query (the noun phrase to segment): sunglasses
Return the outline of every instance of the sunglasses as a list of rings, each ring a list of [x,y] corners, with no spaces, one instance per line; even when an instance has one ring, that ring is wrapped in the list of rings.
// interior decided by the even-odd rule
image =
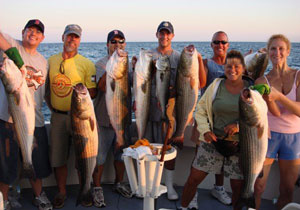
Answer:
[[[120,44],[124,44],[125,42],[125,40],[123,39],[119,40],[118,41],[116,40],[111,40],[110,43],[112,44],[116,44],[118,42]]]
[[[218,45],[221,43],[223,45],[227,44],[229,42],[225,41],[222,41],[216,40],[212,42],[213,44]]]

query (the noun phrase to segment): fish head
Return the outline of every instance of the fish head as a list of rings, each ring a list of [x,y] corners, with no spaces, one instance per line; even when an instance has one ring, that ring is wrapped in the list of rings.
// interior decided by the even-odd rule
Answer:
[[[258,91],[254,90],[252,90],[249,88],[244,88],[241,92],[239,102],[240,116],[240,120],[243,120],[247,125],[252,126],[256,126],[262,122],[262,118],[267,115],[267,106],[264,100]]]
[[[118,49],[114,51],[114,52],[107,63],[106,68],[107,74],[114,79],[119,79],[126,75],[128,70],[128,52],[118,48]]]
[[[181,54],[180,59],[179,65],[178,69],[181,69],[181,72],[184,76],[189,77],[191,76],[193,72],[189,71],[193,68],[189,68],[193,65],[193,62],[198,62],[197,57],[197,53],[198,55],[196,48],[193,46],[195,45],[191,45],[184,47],[184,48]]]
[[[10,94],[16,92],[21,86],[24,80],[24,79],[21,72],[17,66],[15,65],[13,61],[7,58],[4,58],[3,62],[0,68],[0,77],[5,88],[6,92]]]
[[[141,78],[142,78],[145,80],[150,80],[151,78],[151,73],[154,67],[153,58],[153,54],[151,50],[147,50],[142,48],[139,53],[139,56],[136,65],[135,70],[135,74]]]
[[[268,57],[266,52],[254,52],[256,53],[252,53],[244,57],[246,68],[247,74],[255,80],[259,77],[263,75],[268,65]]]
[[[80,84],[76,84],[73,88],[73,91],[71,105],[71,111],[73,115],[74,113],[77,117],[82,118],[87,118],[91,116],[90,104],[92,103],[91,100],[88,90],[82,83],[78,83]]]
[[[170,71],[170,61],[168,56],[166,55],[160,55],[157,61],[156,62],[155,66],[156,66],[157,71]]]

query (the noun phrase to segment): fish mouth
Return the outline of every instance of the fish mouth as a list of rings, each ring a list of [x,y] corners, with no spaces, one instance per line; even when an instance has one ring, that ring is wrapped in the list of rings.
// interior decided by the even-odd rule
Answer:
[[[77,94],[83,95],[87,95],[87,90],[85,86],[81,83],[79,83],[77,84],[73,87],[73,89]]]
[[[241,97],[243,101],[249,104],[252,104],[253,102],[250,89],[248,88],[244,88],[246,89],[243,89],[241,93]]]
[[[189,53],[193,53],[195,49],[194,45],[190,45],[186,47],[186,49]]]

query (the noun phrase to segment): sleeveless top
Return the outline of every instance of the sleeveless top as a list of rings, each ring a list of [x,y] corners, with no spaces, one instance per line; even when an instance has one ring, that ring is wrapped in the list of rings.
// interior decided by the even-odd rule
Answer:
[[[207,77],[207,82],[205,87],[201,89],[201,91],[202,95],[203,95],[208,86],[214,81],[214,79],[218,78],[223,75],[224,75],[224,65],[222,65],[218,64],[211,59],[207,59],[207,70],[208,68]]]
[[[275,132],[282,133],[291,134],[300,132],[300,117],[299,117],[288,110],[285,107],[279,103],[277,103],[278,106],[280,110],[281,115],[278,117],[274,116],[271,112],[268,111],[268,116],[269,126],[270,130]],[[299,71],[296,72],[294,83],[290,92],[286,95],[285,96],[291,100],[296,101],[296,88],[297,90],[296,82]],[[268,85],[270,86],[270,84],[266,76],[264,76],[265,80],[266,80]]]

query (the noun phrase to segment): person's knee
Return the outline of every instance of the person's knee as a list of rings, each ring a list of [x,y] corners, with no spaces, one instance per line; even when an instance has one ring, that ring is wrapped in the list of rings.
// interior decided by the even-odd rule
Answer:
[[[288,197],[292,197],[294,190],[294,185],[281,185],[280,188],[280,195],[283,196]]]
[[[260,196],[261,195],[264,193],[266,187],[266,183],[263,182],[259,180],[257,180],[254,187],[254,192],[255,194]]]

